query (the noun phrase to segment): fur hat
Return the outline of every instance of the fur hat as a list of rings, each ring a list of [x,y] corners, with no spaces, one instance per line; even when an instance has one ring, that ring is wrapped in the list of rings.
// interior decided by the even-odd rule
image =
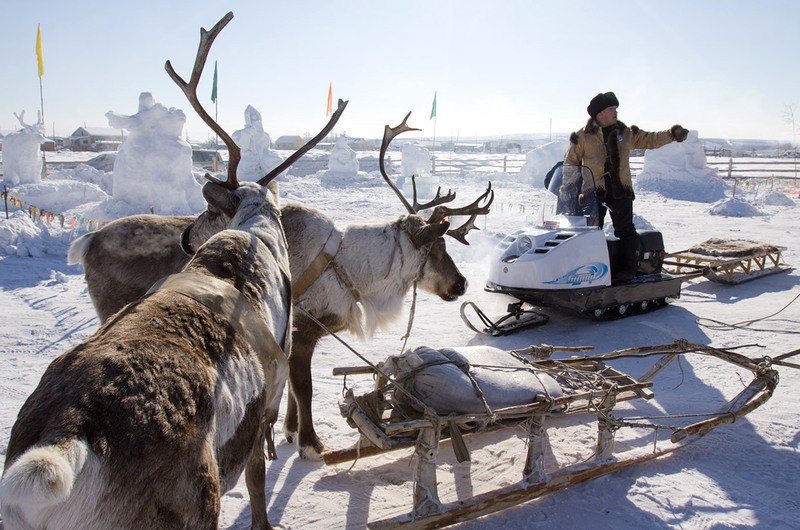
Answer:
[[[587,109],[588,114],[593,118],[594,118],[602,111],[609,107],[615,106],[619,107],[619,101],[613,92],[599,93],[592,99]]]

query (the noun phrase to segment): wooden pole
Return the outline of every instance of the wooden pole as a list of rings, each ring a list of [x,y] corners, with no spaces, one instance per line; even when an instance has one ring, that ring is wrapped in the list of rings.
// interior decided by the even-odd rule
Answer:
[[[41,112],[40,121],[44,129],[44,122],[45,124],[44,115],[43,92],[42,76],[39,77],[40,99],[40,106]],[[47,173],[46,166],[46,157],[44,149],[42,149],[42,162],[41,177],[44,179]],[[43,133],[46,134],[46,128]]]

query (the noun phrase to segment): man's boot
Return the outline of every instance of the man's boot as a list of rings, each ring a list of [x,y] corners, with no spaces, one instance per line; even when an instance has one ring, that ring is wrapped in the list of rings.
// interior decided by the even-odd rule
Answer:
[[[628,282],[634,278],[638,270],[638,261],[639,237],[621,239],[618,243],[619,247],[615,262],[615,267],[612,267],[612,284],[619,284]]]

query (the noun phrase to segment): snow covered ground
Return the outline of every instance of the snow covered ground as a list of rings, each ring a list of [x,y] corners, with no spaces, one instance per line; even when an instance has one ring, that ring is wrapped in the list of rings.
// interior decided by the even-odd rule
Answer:
[[[773,398],[760,409],[670,456],[568,489],[500,513],[460,525],[464,528],[771,528],[797,528],[800,505],[796,480],[800,472],[800,413],[797,406],[800,371],[780,367],[781,381]],[[447,303],[425,293],[419,295],[410,346],[427,345],[435,347],[488,344],[507,350],[541,344],[572,346],[593,345],[598,353],[634,346],[666,344],[678,339],[720,347],[754,345],[738,352],[752,356],[777,355],[799,348],[797,324],[800,319],[798,272],[793,270],[733,287],[698,279],[685,282],[680,300],[662,310],[604,323],[549,309],[549,324],[500,339],[477,335],[464,326],[458,313],[461,300],[475,301],[487,314],[500,316],[511,299],[482,291],[494,241],[511,231],[534,220],[542,185],[502,173],[463,173],[442,178],[442,185],[458,191],[457,204],[467,203],[482,192],[489,178],[496,192],[495,209],[477,224],[482,231],[470,233],[470,247],[448,239],[447,248],[469,281],[468,292],[457,302]],[[53,358],[92,334],[98,326],[80,267],[65,264],[71,227],[61,228],[58,221],[34,221],[11,205],[8,218],[0,216],[0,351],[0,452],[4,455],[17,412]],[[278,430],[278,460],[267,464],[267,496],[270,522],[285,528],[363,528],[367,522],[410,511],[412,488],[412,450],[402,450],[335,466],[300,459]],[[797,187],[777,181],[738,187],[734,202],[728,185],[723,199],[705,203],[704,182],[680,183],[682,195],[677,197],[669,174],[638,194],[634,206],[640,226],[647,223],[662,231],[668,252],[681,250],[712,237],[750,239],[785,246],[784,260],[791,265],[800,262],[796,231],[800,218]],[[516,428],[466,438],[472,461],[458,464],[448,441],[439,445],[439,495],[447,503],[520,481],[526,448],[523,429]],[[361,177],[353,183],[313,175],[285,178],[281,183],[282,201],[304,203],[327,212],[340,225],[393,219],[405,212],[391,191]],[[657,398],[646,406],[665,411],[708,410],[735,396],[752,377],[723,368],[706,358],[688,358],[669,367],[654,389]],[[361,365],[359,359],[335,340],[327,337],[318,346],[313,363],[316,430],[330,448],[343,448],[356,442],[357,434],[339,414],[338,403],[344,382],[331,374],[332,367]],[[11,188],[8,192],[40,208],[67,216],[125,215],[134,212],[98,206],[99,198],[88,198],[89,183],[102,190],[102,176],[81,166],[54,173],[37,188]],[[590,458],[596,425],[555,420],[548,441],[560,464]],[[400,352],[407,321],[400,320],[368,342],[357,342],[346,334],[342,337],[373,363]],[[244,477],[222,500],[221,528],[248,528],[251,519]],[[637,431],[633,437],[619,434],[618,446],[649,446],[649,433]],[[633,376],[645,370],[640,360],[618,363]],[[763,319],[740,328],[716,324],[712,320],[730,324]]]

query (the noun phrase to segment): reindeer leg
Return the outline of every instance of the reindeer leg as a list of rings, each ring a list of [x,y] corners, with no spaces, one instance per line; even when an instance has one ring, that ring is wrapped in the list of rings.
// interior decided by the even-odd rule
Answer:
[[[298,417],[298,433],[297,438],[299,453],[302,458],[313,460],[320,460],[324,447],[316,433],[313,425],[312,406],[313,386],[311,374],[311,351],[307,356],[295,358],[295,362],[290,364],[290,377],[297,407]]]
[[[266,470],[264,452],[264,438],[265,434],[263,424],[258,431],[245,468],[245,476],[251,507],[251,528],[254,529],[264,530],[273,528],[268,521],[266,497],[265,489],[266,485]]]
[[[284,431],[290,440],[296,436],[299,448],[299,453],[302,458],[313,460],[320,460],[324,446],[314,430],[311,405],[313,393],[313,386],[311,372],[311,359],[317,342],[322,334],[309,332],[307,327],[299,326],[293,335],[293,343],[289,361],[290,398],[284,425]]]
[[[298,429],[298,425],[297,402],[294,396],[293,386],[290,379],[287,406],[283,428],[284,435],[287,442],[292,443],[297,439]]]

